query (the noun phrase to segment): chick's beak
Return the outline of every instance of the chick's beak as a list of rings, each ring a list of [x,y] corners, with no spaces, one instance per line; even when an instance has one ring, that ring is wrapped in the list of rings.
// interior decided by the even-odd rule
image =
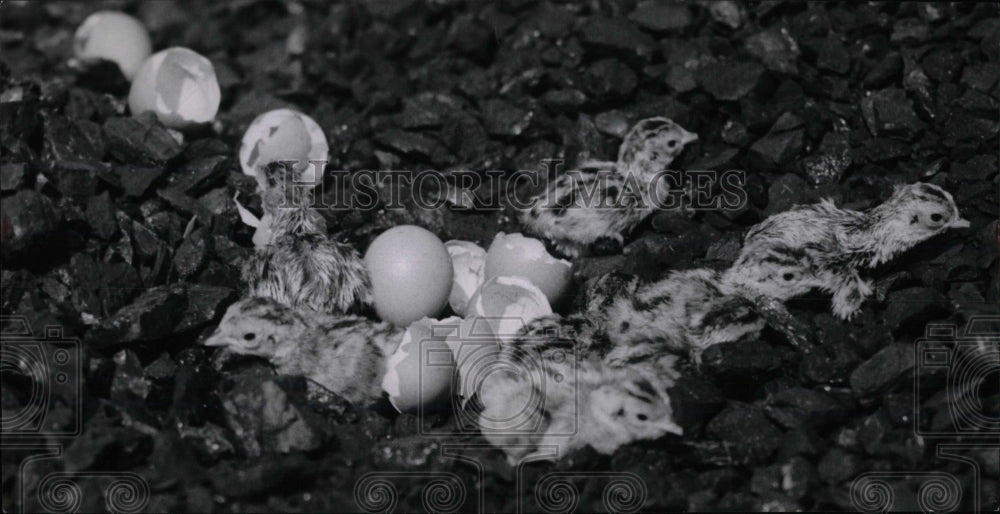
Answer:
[[[688,144],[699,140],[699,136],[695,133],[691,132],[685,130],[682,135],[682,144]]]
[[[212,335],[202,342],[202,345],[210,347],[215,347],[230,346],[230,341],[228,337],[220,331],[216,330]]]
[[[950,224],[950,228],[970,228],[970,222],[963,218],[959,218]]]
[[[661,427],[663,429],[668,433],[672,433],[679,436],[683,436],[683,430],[684,429],[671,420],[667,419],[662,422]]]

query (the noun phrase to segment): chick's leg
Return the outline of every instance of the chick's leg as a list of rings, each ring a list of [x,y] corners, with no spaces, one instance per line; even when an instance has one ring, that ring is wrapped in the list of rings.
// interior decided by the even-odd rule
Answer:
[[[866,298],[872,294],[873,290],[870,282],[864,280],[858,275],[856,271],[852,270],[849,274],[836,277],[833,288],[833,293],[832,304],[835,315],[844,320],[850,320],[860,309]]]

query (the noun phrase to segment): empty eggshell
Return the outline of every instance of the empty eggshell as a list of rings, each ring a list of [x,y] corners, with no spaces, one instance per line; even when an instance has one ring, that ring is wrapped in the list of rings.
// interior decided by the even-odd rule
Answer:
[[[255,177],[255,170],[272,162],[281,161],[298,161],[294,168],[302,174],[296,180],[300,182],[316,184],[322,179],[322,164],[312,165],[313,162],[324,163],[328,160],[329,147],[323,130],[312,118],[300,112],[289,109],[276,109],[262,114],[253,120],[244,134],[239,152],[239,160],[244,173]]]
[[[523,327],[535,319],[553,312],[545,294],[536,286],[522,277],[501,276],[487,279],[469,302],[468,311],[469,315],[482,317],[489,323],[494,332],[501,341],[508,341],[520,332]]]
[[[472,296],[484,281],[484,268],[486,252],[483,248],[473,242],[456,240],[452,240],[444,243],[452,259],[453,267],[453,281],[449,301],[450,306],[455,313],[461,316],[465,315],[468,303]]]
[[[89,15],[78,28],[74,37],[74,53],[76,58],[84,62],[99,59],[103,59],[115,62],[127,79],[131,80],[144,61],[149,57],[152,51],[152,45],[147,29],[139,20],[122,12],[112,11],[99,11]]]
[[[214,68],[208,59],[189,49],[181,47],[172,47],[156,53],[145,60],[134,77],[129,94],[128,103],[133,116],[151,110],[166,127],[181,129],[213,121],[219,106],[221,95]]]
[[[411,324],[402,337],[399,347],[386,362],[386,368],[382,383],[383,390],[388,394],[390,402],[399,412],[416,412],[422,409],[432,409],[448,405],[451,395],[456,371],[454,355],[445,340],[448,333],[434,327],[441,322],[426,317]]]
[[[556,304],[570,284],[572,264],[567,260],[558,259],[549,254],[540,240],[523,236],[519,233],[507,234],[500,232],[495,237],[487,253],[485,263],[485,280],[501,276],[518,276],[526,279],[539,288],[547,297],[550,304]]]
[[[375,309],[380,318],[399,326],[407,326],[413,322],[427,316],[437,316],[447,303],[452,284],[453,267],[448,251],[438,237],[424,228],[413,225],[400,225],[392,228],[379,235],[371,244],[366,252],[364,259],[370,278]]]

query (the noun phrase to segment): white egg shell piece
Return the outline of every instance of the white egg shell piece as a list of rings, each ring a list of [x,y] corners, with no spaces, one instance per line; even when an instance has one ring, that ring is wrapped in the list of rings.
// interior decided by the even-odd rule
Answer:
[[[77,59],[85,62],[98,59],[105,59],[116,63],[126,78],[131,80],[142,64],[152,53],[152,44],[146,27],[137,19],[124,13],[115,11],[97,11],[88,16],[78,28],[74,37],[74,54]]]
[[[208,59],[189,49],[181,47],[172,47],[153,54],[142,65],[134,77],[128,98],[128,104],[133,116],[151,110],[166,127],[178,129],[211,122],[216,116],[221,98],[221,93],[214,68]]]
[[[449,304],[454,312],[460,316],[465,316],[469,301],[485,280],[484,276],[486,252],[481,246],[469,241],[452,240],[444,243],[452,260],[454,272],[451,292],[449,298]]]
[[[486,319],[497,336],[502,341],[508,341],[519,333],[523,327],[535,319],[553,312],[546,296],[538,287],[522,277],[501,276],[487,279],[469,302],[468,315],[482,317]]]
[[[321,127],[310,117],[298,111],[287,109],[277,109],[263,113],[255,118],[244,133],[239,151],[239,160],[244,173],[254,177],[256,170],[272,162],[281,161],[298,161],[294,168],[302,174],[296,178],[298,182],[316,184],[322,180],[322,167],[328,159],[329,147],[326,137]],[[323,163],[312,166],[312,162]]]
[[[500,355],[501,349],[500,342],[488,320],[480,317],[471,317],[464,320],[454,317],[445,320],[441,323],[452,323],[459,322],[457,328],[452,330],[445,340],[455,356],[458,384],[456,388],[456,395],[462,399],[461,408],[472,397],[486,377],[500,365]]]
[[[422,409],[441,405],[450,400],[453,385],[456,373],[454,355],[446,341],[447,335],[456,328],[457,323],[441,326],[441,322],[428,318],[423,318],[408,326],[396,351],[387,360],[381,388],[389,395],[390,402],[399,412],[413,412]]]
[[[551,305],[558,302],[570,284],[572,276],[572,265],[569,261],[552,256],[540,240],[524,236],[519,233],[505,234],[501,231],[495,237],[488,250],[485,265],[485,279],[489,279],[500,276],[518,276],[526,279],[539,288],[546,296]]]

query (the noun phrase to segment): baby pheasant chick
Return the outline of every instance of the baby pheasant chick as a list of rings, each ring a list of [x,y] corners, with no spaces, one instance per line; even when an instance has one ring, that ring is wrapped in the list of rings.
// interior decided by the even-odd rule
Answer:
[[[530,373],[514,371],[492,373],[483,383],[479,392],[484,408],[480,416],[480,427],[485,439],[505,452],[511,465],[516,465],[526,459],[538,458],[557,459],[574,450],[589,445],[602,454],[610,454],[622,445],[637,440],[658,438],[668,433],[680,435],[684,432],[674,421],[670,402],[665,390],[659,386],[664,380],[649,380],[639,371],[610,367],[599,361],[589,359],[578,362],[573,374],[564,374],[553,371],[543,380],[533,380]]]
[[[553,241],[559,250],[570,257],[585,254],[593,243],[610,239],[621,245],[625,235],[653,212],[653,208],[668,201],[669,196],[662,191],[667,182],[661,175],[683,150],[686,145],[698,139],[697,135],[687,131],[671,120],[663,117],[643,119],[627,133],[620,147],[617,162],[589,162],[580,168],[561,175],[547,185],[547,189],[531,200],[533,206],[518,213],[519,220],[527,230]]]
[[[838,208],[828,199],[814,205],[797,206],[791,210],[773,215],[750,229],[745,238],[743,247],[733,266],[724,274],[723,281],[729,286],[746,288],[756,293],[775,297],[783,300],[804,294],[815,288],[833,294],[833,312],[840,317],[848,320],[859,310],[864,300],[872,294],[871,283],[861,278],[859,269],[875,267],[920,243],[948,229],[969,227],[969,223],[961,217],[952,196],[936,185],[916,183],[898,187],[887,201],[867,211],[858,211]]]
[[[226,347],[238,354],[267,358],[280,374],[301,375],[355,404],[365,404],[379,399],[386,357],[395,351],[402,337],[402,330],[384,322],[376,322],[357,316],[336,317],[291,308],[270,298],[256,297],[243,300],[230,306],[216,331],[203,344],[207,346]]]
[[[646,361],[666,352],[690,356],[694,362],[699,363],[703,351],[714,344],[737,341],[748,335],[757,334],[767,322],[751,300],[724,287],[719,280],[718,273],[708,269],[696,269],[673,273],[663,280],[642,286],[632,295],[620,296],[611,303],[606,312],[606,332],[611,344],[611,350],[604,359],[613,365],[623,365]]]
[[[311,206],[312,189],[294,187],[286,194],[282,184],[270,180],[262,193],[265,212],[255,236],[256,252],[243,263],[242,277],[249,287],[247,295],[268,297],[290,306],[325,313],[357,312],[372,302],[370,281],[361,256],[352,246],[327,238],[325,219]]]

